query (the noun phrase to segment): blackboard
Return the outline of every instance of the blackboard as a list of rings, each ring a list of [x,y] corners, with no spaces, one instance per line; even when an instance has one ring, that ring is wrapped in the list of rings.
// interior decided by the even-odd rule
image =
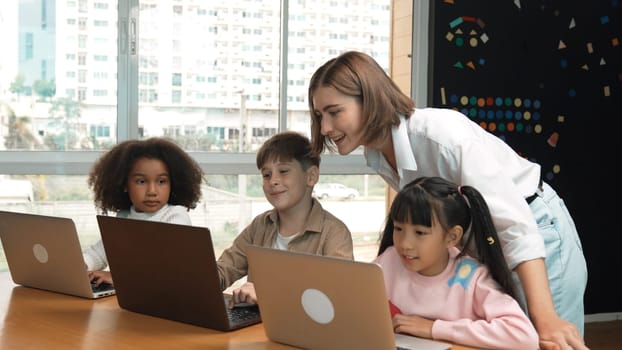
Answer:
[[[622,114],[622,6],[619,0],[568,1],[482,0],[432,0],[430,8],[430,41],[428,105],[459,110],[490,132],[503,139],[521,155],[542,165],[542,177],[558,191],[575,219],[588,263],[588,289],[585,296],[585,313],[622,312],[622,301],[611,274],[619,275],[622,264],[618,251],[622,248],[622,229],[617,221],[622,182],[614,171],[622,157],[619,153],[619,125]]]

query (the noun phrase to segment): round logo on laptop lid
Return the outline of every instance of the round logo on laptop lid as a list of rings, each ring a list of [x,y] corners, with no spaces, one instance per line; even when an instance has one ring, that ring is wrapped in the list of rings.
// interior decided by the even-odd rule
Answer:
[[[314,321],[321,324],[329,324],[334,318],[335,313],[333,304],[328,296],[320,290],[311,288],[305,290],[302,294],[301,299],[301,303],[306,314]]]
[[[41,263],[47,263],[49,258],[47,250],[44,246],[38,243],[37,243],[33,245],[33,253],[36,259]]]

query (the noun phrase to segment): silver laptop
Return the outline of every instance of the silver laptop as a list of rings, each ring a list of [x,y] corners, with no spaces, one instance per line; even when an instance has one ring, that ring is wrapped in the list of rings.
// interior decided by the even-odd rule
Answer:
[[[98,298],[112,295],[116,292],[111,285],[96,286],[89,281],[76,228],[72,219],[66,218],[4,211],[0,211],[0,237],[8,265],[9,270],[14,283],[29,287],[87,298]]]
[[[277,342],[309,349],[396,349],[443,350],[451,348],[452,344],[394,333],[384,283],[382,269],[376,264],[254,246],[248,246],[247,251],[249,266],[249,278],[254,284],[265,331],[268,338]]]
[[[116,291],[120,308],[139,313],[223,331],[230,331],[261,322],[258,306],[254,305],[229,309],[227,306],[228,296],[221,291],[218,273],[210,231],[207,227],[189,226],[150,221],[121,218],[99,215],[97,218]]]

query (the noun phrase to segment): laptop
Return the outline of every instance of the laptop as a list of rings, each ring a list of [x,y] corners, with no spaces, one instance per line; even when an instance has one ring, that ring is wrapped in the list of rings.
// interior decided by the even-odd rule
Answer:
[[[394,333],[391,320],[389,306],[381,267],[376,264],[254,246],[248,246],[247,251],[249,266],[249,276],[254,284],[265,331],[268,338],[273,341],[307,349],[396,349],[443,350],[451,348],[451,344],[438,341]]]
[[[257,305],[229,309],[227,305],[230,295],[223,294],[220,288],[219,278],[210,231],[205,227],[192,226],[98,215],[97,218],[116,291],[118,303],[121,308],[134,312],[222,331],[230,331],[262,322]]]
[[[112,295],[116,292],[110,284],[105,284],[98,286],[90,282],[85,265],[79,240],[74,221],[70,218],[56,217],[6,211],[0,211],[0,237],[10,273],[14,283],[29,287],[86,298],[94,299]]]

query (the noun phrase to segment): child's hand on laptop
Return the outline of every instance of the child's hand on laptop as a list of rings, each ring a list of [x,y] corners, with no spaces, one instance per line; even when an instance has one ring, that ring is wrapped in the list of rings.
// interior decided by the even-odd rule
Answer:
[[[109,271],[103,271],[99,270],[97,271],[89,271],[88,274],[89,280],[97,285],[99,285],[103,283],[113,284],[111,274]]]
[[[239,288],[232,291],[232,296],[229,300],[229,308],[233,308],[237,306],[242,306],[239,304],[252,305],[257,304],[257,299],[253,282],[246,282]]]
[[[410,315],[396,314],[392,319],[394,331],[396,333],[408,334],[420,337],[427,338],[432,338],[432,328],[434,321],[429,319],[414,315]]]

